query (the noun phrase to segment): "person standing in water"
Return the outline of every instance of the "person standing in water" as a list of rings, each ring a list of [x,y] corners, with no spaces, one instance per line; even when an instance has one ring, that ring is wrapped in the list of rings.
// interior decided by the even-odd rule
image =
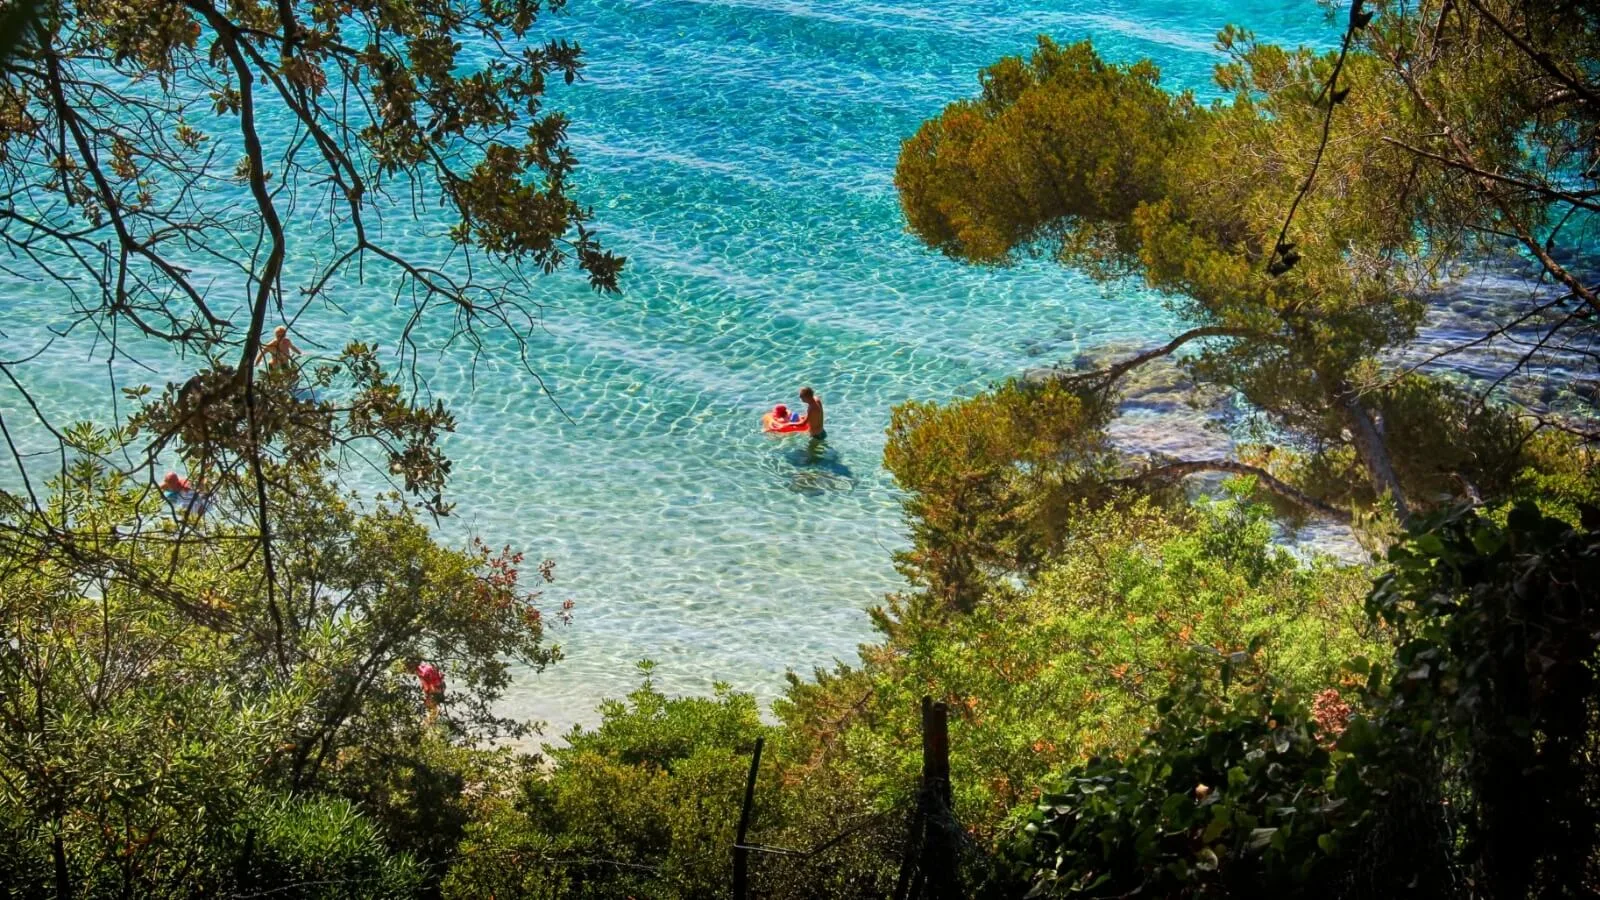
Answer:
[[[261,345],[256,361],[258,365],[264,360],[268,361],[269,367],[276,369],[290,364],[294,358],[302,353],[287,337],[287,327],[279,325],[274,330],[273,339]]]
[[[803,386],[799,392],[799,397],[806,407],[806,413],[804,419],[809,434],[813,441],[820,441],[826,439],[824,412],[823,405],[810,386]]]

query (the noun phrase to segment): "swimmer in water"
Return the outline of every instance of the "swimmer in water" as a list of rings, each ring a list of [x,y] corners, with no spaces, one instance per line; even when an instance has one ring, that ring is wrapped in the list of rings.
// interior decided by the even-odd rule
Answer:
[[[205,513],[210,503],[210,497],[188,479],[184,478],[173,471],[169,471],[159,485],[163,498],[177,509],[185,513],[191,513],[198,516]]]
[[[264,360],[268,361],[269,367],[274,369],[286,366],[292,362],[294,357],[301,355],[301,350],[288,339],[286,326],[279,326],[274,329],[273,338],[261,346],[256,361],[257,366]]]
[[[763,415],[762,420],[762,426],[764,431],[775,431],[791,422],[790,414],[785,404],[777,404],[773,410]]]
[[[159,486],[164,497],[170,502],[177,502],[183,495],[192,491],[190,482],[173,471],[168,471]]]
[[[824,410],[822,403],[810,386],[803,386],[799,392],[799,397],[806,407],[806,412],[801,420],[807,425],[807,430],[811,438],[815,441],[825,440],[827,436],[825,429]]]

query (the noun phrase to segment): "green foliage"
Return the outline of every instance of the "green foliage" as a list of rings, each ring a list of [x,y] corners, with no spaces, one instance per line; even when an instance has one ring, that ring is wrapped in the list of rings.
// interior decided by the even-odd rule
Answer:
[[[1268,681],[1248,679],[1249,653],[1241,652],[1219,686],[1212,661],[1187,660],[1185,678],[1158,703],[1159,721],[1139,751],[1122,758],[1096,758],[1065,773],[1059,786],[1040,798],[1019,837],[1014,858],[1033,875],[1032,896],[1122,897],[1137,893],[1170,898],[1208,896],[1333,896],[1321,879],[1338,850],[1338,830],[1355,812],[1331,796],[1336,760],[1305,709],[1275,693]],[[1226,697],[1229,681],[1240,696]]]
[[[452,740],[441,728],[422,733],[414,742],[386,742],[346,754],[335,771],[328,773],[329,791],[351,800],[381,829],[391,850],[409,855],[422,870],[428,896],[437,896],[438,886],[456,860],[459,845],[467,836],[469,827],[497,810],[500,796],[541,766],[542,759],[512,746],[477,749]]]
[[[1580,506],[1600,506],[1600,460],[1597,456],[1597,448],[1569,434],[1553,431],[1545,431],[1531,435],[1524,449],[1530,464],[1518,473],[1515,494],[1517,499],[1535,503],[1543,513],[1560,518],[1570,524],[1578,524],[1581,519]]]
[[[903,503],[912,531],[914,548],[898,556],[900,570],[942,604],[953,609],[967,609],[1010,574],[1030,572],[1060,546],[1066,526],[1060,514],[1076,498],[1105,495],[1110,452],[1102,431],[1107,412],[1095,398],[1056,382],[1031,383],[1013,380],[970,400],[943,406],[913,401],[894,408],[883,462],[906,493]]]
[[[0,856],[0,883],[12,883],[21,896],[56,890],[56,857],[76,896],[182,896],[251,884],[278,888],[305,883],[289,895],[310,897],[405,896],[415,887],[416,875],[404,858],[391,858],[376,829],[346,804],[281,799],[278,773],[302,718],[317,706],[319,683],[309,666],[258,681],[253,670],[257,663],[242,636],[193,621],[190,613],[122,576],[137,565],[139,553],[129,553],[127,568],[64,567],[62,560],[35,547],[31,558],[8,557],[0,585],[0,634],[14,650],[0,665],[0,804],[5,854]],[[97,502],[80,509],[66,490],[61,502],[79,528],[107,527],[140,506],[139,496],[91,465],[82,465],[75,475],[96,475]]]
[[[35,29],[39,10],[44,4],[38,0],[23,0],[9,6],[0,17],[0,62],[9,61],[31,37],[30,32]]]
[[[495,766],[464,751],[428,750],[448,738],[465,742],[526,733],[529,725],[497,716],[492,709],[515,664],[542,668],[559,654],[547,645],[538,594],[523,586],[520,555],[476,544],[466,551],[442,547],[410,508],[392,497],[363,508],[339,494],[326,479],[328,444],[263,465],[293,484],[271,507],[275,567],[265,570],[259,535],[249,526],[255,485],[248,480],[217,483],[204,514],[180,513],[152,488],[109,466],[130,436],[79,426],[68,435],[78,450],[39,508],[25,498],[0,494],[0,643],[14,649],[0,659],[0,820],[7,832],[6,876],[85,894],[191,895],[235,871],[242,833],[262,805],[291,792],[309,800],[342,792],[362,802],[363,821],[316,833],[407,848],[434,864],[449,854],[453,841],[444,812],[470,816],[449,786]],[[419,658],[434,661],[449,681],[436,712],[426,714],[412,667]],[[314,805],[281,812],[283,827],[308,827],[328,810]],[[263,856],[260,878],[285,877],[297,865],[291,855],[275,863]],[[379,865],[365,849],[347,863],[354,870]],[[412,865],[397,857],[391,880]],[[397,761],[414,760],[410,781]]]
[[[1290,276],[1274,280],[1264,267],[1323,120],[1310,90],[1331,63],[1307,51],[1286,52],[1237,35],[1224,41],[1232,60],[1219,71],[1219,85],[1234,94],[1233,102],[1205,107],[1161,90],[1153,65],[1121,67],[1104,63],[1086,41],[1064,49],[1044,40],[1028,61],[1008,57],[983,72],[983,99],[955,102],[903,146],[897,180],[910,228],[931,245],[975,262],[998,262],[1043,234],[1051,236],[1058,257],[1096,273],[1139,272],[1152,287],[1183,295],[1175,304],[1195,324],[1234,328],[1246,346],[1238,353],[1215,347],[1210,362],[1216,374],[1274,410],[1304,395],[1306,383],[1342,370],[1409,333],[1421,307],[1394,294],[1396,268],[1372,255],[1413,248],[1413,238],[1372,214],[1372,203],[1392,187],[1382,162],[1400,153],[1361,141],[1330,149],[1328,186],[1303,203],[1304,228],[1320,236]],[[1095,178],[1103,160],[1120,160],[1114,177]],[[1306,377],[1270,382],[1296,364]],[[1352,81],[1371,79],[1370,67],[1353,66]],[[1072,190],[1077,178],[1096,185],[1094,192]]]
[[[247,895],[265,889],[282,896],[323,900],[357,900],[361,898],[403,898],[415,896],[423,883],[416,865],[408,856],[393,854],[376,827],[345,801],[275,798],[253,805],[249,817],[235,826],[239,859],[232,869],[228,893]]]
[[[1004,262],[1018,246],[1060,237],[1057,224],[1070,216],[1088,227],[1107,226],[1112,236],[1139,205],[1161,195],[1166,158],[1184,131],[1190,100],[1172,97],[1159,88],[1157,70],[1147,60],[1129,68],[1105,63],[1085,41],[1062,48],[1043,36],[1030,61],[1008,57],[981,73],[982,97],[952,104],[941,117],[930,121],[903,145],[896,180],[910,228],[932,246],[958,258],[987,263]]]
[[[1071,545],[1026,586],[990,595],[964,615],[922,615],[917,607],[895,602],[877,615],[884,642],[862,648],[862,666],[818,674],[814,684],[793,679],[786,700],[775,708],[790,730],[796,757],[820,778],[896,802],[905,802],[919,769],[918,702],[926,694],[946,701],[952,709],[951,748],[958,819],[977,836],[991,838],[1048,773],[1095,755],[1131,750],[1154,721],[1154,704],[1180,676],[1198,648],[1226,655],[1258,646],[1259,662],[1284,683],[1304,693],[1335,683],[1342,660],[1374,647],[1364,632],[1359,600],[1366,582],[1360,569],[1342,569],[1324,561],[1306,562],[1273,545],[1264,509],[1235,500],[1205,502],[1190,510],[1170,510],[1145,503],[1078,511]]]
[[[681,898],[715,896],[726,892],[731,878],[731,847],[751,751],[763,732],[754,698],[719,685],[713,698],[668,699],[653,687],[646,664],[644,683],[624,701],[608,701],[601,705],[602,722],[595,730],[573,729],[563,747],[546,747],[555,768],[524,777],[513,797],[497,805],[483,821],[473,824],[445,886],[447,896],[517,898]]]
[[[1398,476],[1419,500],[1447,499],[1464,494],[1487,498],[1504,498],[1512,493],[1517,472],[1538,462],[1523,451],[1531,433],[1529,426],[1521,422],[1506,408],[1475,402],[1465,390],[1441,381],[1412,374],[1394,381],[1376,393],[1372,405],[1385,426]]]
[[[1012,851],[1042,895],[1124,896],[1133,891],[1168,896],[1348,895],[1357,889],[1376,895],[1588,896],[1594,892],[1600,835],[1594,718],[1600,703],[1596,585],[1600,585],[1600,545],[1590,527],[1577,528],[1526,503],[1511,510],[1504,523],[1468,510],[1439,515],[1389,552],[1389,569],[1373,583],[1367,613],[1391,631],[1393,648],[1387,664],[1353,658],[1350,672],[1361,679],[1345,698],[1324,691],[1310,710],[1284,698],[1270,681],[1257,681],[1245,701],[1219,699],[1256,661],[1248,652],[1226,658],[1220,683],[1194,666],[1161,701],[1162,719],[1137,751],[1075,767],[1035,806]],[[1586,506],[1588,525],[1600,524],[1600,512]]]
[[[1353,747],[1377,790],[1428,758],[1443,759],[1463,783],[1465,795],[1454,799],[1463,821],[1462,865],[1479,870],[1488,893],[1500,897],[1590,895],[1600,882],[1594,867],[1600,845],[1600,772],[1595,716],[1600,710],[1600,602],[1600,510],[1585,506],[1581,528],[1542,514],[1530,503],[1511,508],[1504,525],[1469,511],[1444,516],[1389,553],[1390,570],[1377,581],[1368,602],[1369,613],[1396,630],[1396,650],[1389,669],[1371,673],[1376,714]]]
[[[602,702],[600,726],[570,731],[563,746],[545,748],[552,766],[524,773],[513,787],[485,797],[483,809],[470,826],[443,889],[446,896],[520,898],[695,898],[725,896],[731,882],[731,853],[755,739],[766,738],[748,841],[785,850],[784,854],[754,853],[750,868],[754,896],[800,900],[885,897],[893,890],[908,808],[896,798],[868,789],[839,789],[851,771],[831,768],[823,775],[792,752],[790,731],[761,724],[754,698],[718,684],[711,698],[667,698],[650,681],[653,664],[643,663],[644,682],[627,699]]]
[[[249,807],[251,776],[267,768],[307,697],[303,684],[275,680],[247,689],[239,681],[248,664],[230,643],[114,567],[82,567],[62,552],[12,542],[0,563],[0,639],[12,651],[0,656],[0,798],[7,830],[3,843],[14,843],[11,875],[49,883],[55,844],[67,874],[84,895],[179,892],[188,877],[204,884],[219,863],[204,850]],[[156,505],[91,463],[79,460],[58,493],[52,511],[88,535],[111,533],[137,515],[157,515]],[[9,523],[27,514],[7,497]]]
[[[1122,377],[1185,346],[1183,365],[1197,386],[1234,392],[1257,415],[1271,441],[1288,449],[1273,470],[1289,487],[1265,483],[1277,497],[1324,514],[1332,504],[1361,520],[1391,501],[1398,518],[1463,499],[1508,497],[1517,474],[1531,462],[1521,451],[1530,429],[1507,413],[1419,375],[1391,379],[1381,361],[1413,338],[1424,310],[1421,293],[1452,273],[1466,249],[1490,250],[1474,233],[1510,228],[1459,173],[1424,171],[1413,148],[1439,139],[1437,122],[1420,134],[1416,102],[1404,87],[1406,30],[1445,12],[1427,4],[1416,16],[1383,4],[1382,35],[1344,57],[1339,78],[1337,139],[1323,142],[1334,55],[1261,44],[1247,31],[1229,26],[1217,41],[1227,56],[1215,79],[1230,98],[1207,105],[1164,91],[1148,60],[1129,66],[1106,63],[1086,41],[1063,48],[1042,37],[1030,58],[1006,57],[980,73],[981,96],[952,103],[903,144],[895,178],[909,229],[931,247],[968,262],[999,265],[1020,254],[1045,253],[1102,279],[1136,276],[1165,295],[1188,328],[1168,349],[1079,380],[1113,400]],[[1568,159],[1581,139],[1546,125],[1524,92],[1479,67],[1474,51],[1450,47],[1431,63],[1426,79],[1473,75],[1422,87],[1472,99],[1456,112],[1490,142],[1483,158],[1535,168],[1549,164],[1516,145],[1532,128]],[[1545,194],[1525,192],[1506,207],[1526,225],[1561,209]],[[1013,502],[988,510],[989,519],[1034,518]],[[1063,453],[1070,459],[1093,443],[1094,433],[1073,434]],[[1114,415],[1109,407],[1078,425],[1101,430]],[[1470,103],[1494,112],[1480,120]],[[1134,488],[1161,484],[1129,477]],[[1292,232],[1280,238],[1293,208]]]

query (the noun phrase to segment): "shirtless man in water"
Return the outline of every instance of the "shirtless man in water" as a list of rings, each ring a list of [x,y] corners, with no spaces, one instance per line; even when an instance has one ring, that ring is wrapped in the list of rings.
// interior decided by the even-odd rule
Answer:
[[[806,407],[806,414],[804,418],[810,437],[814,440],[824,440],[826,436],[823,405],[810,386],[800,388],[799,397]]]
[[[279,326],[274,329],[273,338],[261,346],[256,361],[258,365],[265,359],[273,369],[288,365],[294,357],[300,355],[301,351],[287,337],[287,327]]]

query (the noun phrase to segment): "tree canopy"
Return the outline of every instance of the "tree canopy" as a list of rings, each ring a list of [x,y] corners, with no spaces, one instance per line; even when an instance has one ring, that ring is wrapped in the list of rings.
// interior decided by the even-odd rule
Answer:
[[[509,682],[512,664],[539,669],[560,657],[545,635],[566,613],[543,606],[527,582],[549,579],[550,565],[527,569],[520,554],[476,543],[462,550],[444,547],[399,495],[361,509],[342,496],[317,456],[295,471],[296,489],[270,508],[278,553],[269,579],[253,520],[254,492],[221,490],[207,496],[204,509],[178,509],[159,492],[103,463],[120,434],[80,429],[66,475],[49,483],[42,510],[20,497],[0,495],[0,638],[10,650],[0,661],[0,805],[10,855],[0,860],[0,880],[66,895],[183,895],[240,889],[231,866],[316,866],[312,859],[278,860],[269,825],[253,828],[249,812],[258,804],[304,797],[361,796],[368,816],[417,801],[371,798],[381,772],[409,762],[445,737],[467,743],[529,733],[529,724],[497,715],[492,705]],[[277,836],[292,846],[326,814],[345,838],[374,840],[370,821],[315,804],[280,811]],[[426,717],[414,668],[423,659],[445,672],[448,689]]]
[[[313,431],[344,446],[379,438],[380,470],[440,515],[450,509],[442,494],[449,463],[435,449],[437,435],[454,427],[444,407],[418,399],[413,332],[423,322],[438,317],[472,349],[491,331],[520,344],[535,326],[540,300],[533,278],[573,263],[597,290],[614,291],[623,260],[602,248],[570,183],[577,161],[567,142],[567,117],[548,103],[553,82],[574,83],[583,69],[579,47],[563,40],[537,40],[541,20],[562,11],[563,3],[266,3],[40,2],[17,7],[18,40],[0,63],[0,240],[8,250],[7,273],[54,284],[62,299],[61,327],[95,332],[114,360],[151,352],[180,354],[196,373],[147,412],[126,472],[178,459],[218,488],[227,482],[254,485],[257,525],[272,577],[271,505],[284,487],[273,464],[309,458],[291,445]],[[299,383],[284,365],[257,375],[272,324],[292,326],[315,304],[338,310],[337,294],[352,289],[386,295],[408,312],[398,334],[359,334],[315,360],[365,386],[329,399],[329,381],[308,358]],[[0,372],[27,403],[18,414],[43,419],[22,364],[35,347],[0,362]],[[441,206],[454,225],[420,244],[405,237],[424,206]],[[397,354],[400,377],[373,378],[381,341]],[[69,453],[66,424],[46,421],[64,470]],[[8,446],[25,483],[30,479],[25,453],[8,430]],[[521,365],[534,372],[522,344]]]
[[[552,270],[571,258],[599,289],[615,289],[620,260],[602,249],[587,230],[588,212],[569,191],[575,159],[566,142],[567,117],[545,106],[549,80],[575,81],[582,68],[579,48],[564,41],[535,42],[536,23],[563,3],[257,3],[41,2],[14,55],[0,62],[4,76],[0,174],[6,186],[4,241],[25,271],[59,279],[85,322],[112,335],[119,325],[209,356],[225,345],[239,348],[239,370],[249,369],[269,315],[290,322],[342,277],[371,278],[366,268],[395,270],[394,296],[414,302],[418,316],[439,305],[466,330],[491,322],[514,323],[532,300],[525,283],[495,281],[515,273],[492,266],[475,273],[469,259],[478,254]],[[420,190],[417,200],[446,206],[459,221],[448,236],[462,254],[446,268],[434,257],[414,258],[384,234],[385,216],[410,215],[399,198]]]
[[[1418,153],[1413,132],[1441,129],[1418,118],[1430,90],[1448,90],[1455,105],[1500,103],[1495,117],[1468,116],[1456,131],[1496,150],[1495,163],[1537,170],[1546,184],[1565,183],[1570,160],[1594,149],[1593,105],[1570,88],[1535,103],[1532,95],[1565,77],[1524,53],[1515,76],[1485,64],[1496,43],[1487,11],[1458,15],[1358,4],[1352,9],[1341,51],[1284,50],[1231,27],[1218,37],[1228,57],[1215,76],[1227,99],[1208,103],[1162,90],[1154,65],[1107,63],[1085,42],[1063,47],[1043,37],[1030,58],[1006,58],[982,72],[980,96],[951,104],[903,145],[895,178],[909,227],[921,240],[949,255],[978,264],[1005,264],[1020,254],[1043,254],[1102,278],[1137,277],[1166,294],[1190,328],[1156,350],[1085,373],[1067,373],[1069,382],[1088,392],[1112,394],[1133,369],[1181,351],[1195,379],[1239,393],[1259,417],[1261,441],[1291,452],[1229,460],[1155,460],[1134,470],[1152,480],[1206,470],[1253,471],[1262,484],[1314,514],[1365,508],[1385,497],[1402,519],[1441,498],[1504,495],[1526,463],[1522,450],[1540,423],[1520,421],[1460,389],[1385,362],[1415,335],[1431,291],[1474,253],[1492,249],[1514,219],[1538,236],[1528,249],[1554,279],[1561,277],[1545,248],[1587,202],[1581,191],[1525,188],[1512,197],[1486,198],[1486,181]],[[1431,21],[1476,43],[1432,47],[1428,89],[1419,86],[1394,44]],[[1587,304],[1581,283],[1550,306]],[[1559,11],[1518,7],[1522,16],[1545,23]],[[1587,48],[1556,41],[1557,52],[1577,54]],[[1507,97],[1505,79],[1519,77],[1518,92]]]

